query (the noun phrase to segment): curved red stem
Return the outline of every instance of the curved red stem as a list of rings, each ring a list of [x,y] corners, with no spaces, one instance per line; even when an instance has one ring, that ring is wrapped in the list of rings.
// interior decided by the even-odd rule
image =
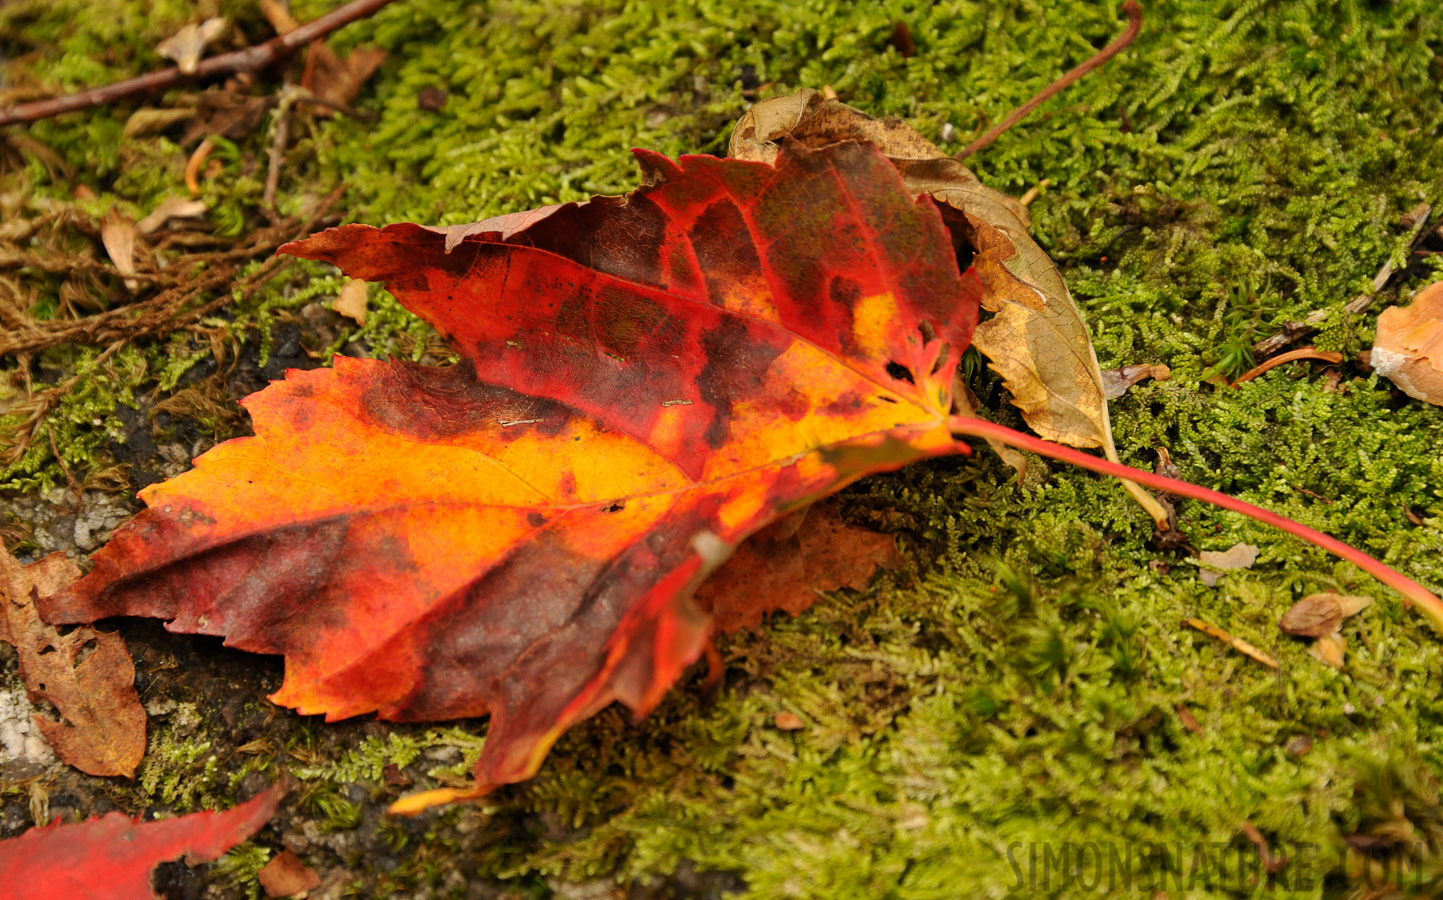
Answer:
[[[949,420],[949,428],[955,433],[995,440],[1014,447],[1104,474],[1137,482],[1155,490],[1162,490],[1237,512],[1301,538],[1353,564],[1403,595],[1406,604],[1417,608],[1438,632],[1443,633],[1443,601],[1425,587],[1348,544],[1278,514],[1204,487],[1112,462],[984,420],[959,416]]]

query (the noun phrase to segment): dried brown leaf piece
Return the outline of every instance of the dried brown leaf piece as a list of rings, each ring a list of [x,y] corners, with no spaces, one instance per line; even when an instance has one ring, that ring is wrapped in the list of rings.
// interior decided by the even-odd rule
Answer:
[[[1224,551],[1203,551],[1199,554],[1200,570],[1200,579],[1209,587],[1216,586],[1223,572],[1251,568],[1258,558],[1260,551],[1256,545],[1239,543]]]
[[[315,871],[300,860],[292,850],[286,849],[274,857],[257,872],[257,878],[267,897],[273,898],[286,897],[313,890],[321,885],[321,879]]]
[[[713,613],[718,630],[728,633],[759,626],[765,614],[779,609],[795,616],[809,607],[824,593],[842,588],[863,589],[878,568],[894,569],[901,565],[893,536],[846,524],[832,504],[818,504],[777,522],[739,546],[731,559],[698,588],[695,597],[699,605]]]
[[[347,108],[367,81],[387,58],[387,51],[373,47],[358,47],[343,59],[323,43],[318,43],[311,46],[301,86],[324,103],[332,107]],[[332,111],[323,107],[315,111],[322,116],[330,116]]]
[[[1322,636],[1309,645],[1308,653],[1319,661],[1335,669],[1343,670],[1346,647],[1346,642],[1340,633],[1334,632]]]
[[[365,325],[367,318],[367,282],[360,279],[349,279],[343,286],[339,295],[332,305],[333,311],[354,321],[361,326]]]
[[[1376,342],[1369,357],[1374,370],[1388,378],[1409,396],[1436,405],[1443,405],[1443,280],[1424,287],[1407,307],[1390,307],[1378,317]]]
[[[156,50],[161,56],[173,60],[184,75],[191,75],[195,73],[206,46],[222,36],[229,26],[229,21],[223,17],[213,17],[199,24],[192,23],[185,26],[174,35],[157,45]]]
[[[101,237],[102,243],[119,273],[125,277],[125,285],[128,290],[135,290],[138,284],[136,280],[129,277],[135,274],[135,245],[138,234],[137,226],[131,219],[113,206],[103,218],[101,225]]]
[[[135,224],[140,233],[148,235],[158,231],[173,219],[193,218],[202,215],[208,210],[204,201],[177,197],[172,197],[162,202],[150,213]]]
[[[63,761],[91,775],[132,777],[145,751],[146,715],[134,687],[135,669],[121,637],[82,626],[64,635],[40,619],[34,603],[38,595],[56,592],[81,577],[78,567],[61,553],[52,554],[34,565],[23,566],[0,547],[0,638],[17,647],[20,671],[32,702],[47,701],[62,715],[59,721],[37,714],[33,722]]]
[[[781,711],[774,716],[773,721],[776,728],[783,731],[790,731],[799,730],[805,727],[805,722],[797,714],[787,711]]]
[[[1305,597],[1294,604],[1280,620],[1279,627],[1286,633],[1302,637],[1319,638],[1338,631],[1343,621],[1371,605],[1374,601],[1371,597],[1342,595],[1331,593],[1317,593]]]
[[[1104,381],[1084,321],[1056,267],[1028,234],[1030,219],[1024,204],[982,184],[964,164],[950,158],[899,117],[879,120],[808,88],[796,94],[755,104],[737,123],[728,149],[731,157],[771,163],[776,158],[780,138],[788,137],[812,147],[848,140],[871,142],[889,157],[914,195],[927,194],[937,201],[956,242],[966,242],[974,251],[973,264],[985,288],[982,305],[995,316],[978,326],[972,341],[1000,375],[1029,426],[1044,438],[1081,448],[1101,448],[1110,461],[1119,461],[1110,427]],[[1162,529],[1168,527],[1167,514],[1152,496],[1130,481],[1122,484]]]
[[[1112,400],[1122,396],[1132,387],[1145,380],[1151,379],[1159,381],[1169,380],[1171,376],[1170,368],[1165,365],[1132,364],[1110,369],[1101,370],[1105,399]]]

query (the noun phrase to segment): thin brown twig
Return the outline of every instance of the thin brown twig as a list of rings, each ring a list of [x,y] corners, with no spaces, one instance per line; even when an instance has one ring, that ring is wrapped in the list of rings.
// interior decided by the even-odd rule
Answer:
[[[241,72],[256,72],[291,55],[301,48],[348,24],[372,15],[393,0],[354,0],[352,2],[293,30],[261,44],[202,60],[192,75],[187,75],[178,68],[170,68],[112,84],[73,94],[25,103],[0,111],[0,126],[32,122],[65,113],[107,104],[132,95],[163,90],[190,79],[204,79]]]
[[[310,94],[303,89],[286,84],[283,88],[276,112],[275,131],[269,154],[268,169],[261,204],[268,214],[274,214],[276,200],[286,147],[289,141],[290,114],[299,93]]]
[[[1334,351],[1319,351],[1314,347],[1309,346],[1284,353],[1271,358],[1249,370],[1232,382],[1233,388],[1251,380],[1278,366],[1295,360],[1308,359],[1318,360],[1336,364],[1342,361],[1342,354]]]
[[[1055,81],[1016,110],[996,126],[952,157],[958,160],[962,160],[989,145],[1037,107],[1053,96],[1104,64],[1133,41],[1140,32],[1143,18],[1142,7],[1134,0],[1126,0],[1121,9],[1128,16],[1129,22],[1124,32],[1096,54]]]

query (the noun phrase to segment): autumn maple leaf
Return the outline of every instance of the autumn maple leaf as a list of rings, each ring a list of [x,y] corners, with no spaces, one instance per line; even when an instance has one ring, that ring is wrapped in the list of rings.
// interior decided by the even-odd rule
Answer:
[[[256,436],[227,442],[198,459],[194,470],[141,493],[148,507],[95,555],[95,570],[75,587],[41,601],[52,623],[134,614],[168,619],[170,630],[225,636],[228,646],[286,656],[286,679],[273,701],[334,719],[375,711],[388,720],[428,720],[491,714],[475,792],[529,777],[562,730],[615,699],[647,712],[702,650],[710,621],[689,599],[698,581],[755,530],[869,473],[964,449],[950,432],[952,375],[976,323],[980,285],[958,268],[950,236],[931,198],[914,199],[889,161],[869,144],[843,143],[815,150],[789,145],[774,164],[638,153],[647,186],[624,198],[601,198],[478,229],[348,225],[281,248],[283,252],[334,263],[352,277],[384,281],[402,303],[434,325],[463,357],[451,368],[337,358],[335,369],[296,373],[245,400]],[[444,791],[424,795],[407,809],[471,794]]]
[[[201,812],[162,821],[140,822],[116,811],[83,823],[32,828],[18,837],[0,842],[0,896],[14,900],[149,900],[156,897],[150,887],[151,870],[161,863],[185,856],[192,861],[212,861],[259,830],[273,816],[280,794],[273,788],[225,812]]]

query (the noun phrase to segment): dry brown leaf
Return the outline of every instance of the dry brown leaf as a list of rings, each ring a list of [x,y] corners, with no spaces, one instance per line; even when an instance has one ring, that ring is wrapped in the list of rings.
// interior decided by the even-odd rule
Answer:
[[[1346,619],[1374,603],[1371,597],[1342,595],[1331,593],[1317,593],[1305,597],[1294,604],[1280,620],[1279,626],[1284,632],[1297,636],[1319,638],[1338,631],[1341,623]]]
[[[153,211],[138,222],[136,226],[140,233],[148,235],[158,231],[173,219],[190,218],[202,215],[208,210],[204,201],[177,197],[172,197],[162,202]]]
[[[1379,316],[1375,344],[1370,355],[1370,361],[1375,371],[1389,379],[1411,397],[1436,405],[1443,405],[1443,280],[1428,286],[1418,293],[1408,307],[1390,307]]]
[[[801,729],[805,727],[805,723],[797,714],[787,711],[781,711],[775,715],[773,721],[776,728],[785,731],[792,731]]]
[[[359,93],[365,83],[387,58],[387,51],[372,47],[358,47],[343,59],[322,42],[311,45],[305,74],[301,86],[326,103],[345,108]],[[321,108],[316,111],[318,115],[330,115],[332,110]]]
[[[102,243],[121,276],[130,276],[135,274],[135,244],[138,234],[137,226],[131,219],[113,207],[108,210],[101,223],[101,237]],[[127,289],[134,291],[139,283],[133,278],[126,277],[124,283]]]
[[[275,0],[261,0],[260,9],[263,15],[279,35],[284,35],[296,29],[299,25],[290,12],[287,5]]]
[[[1259,556],[1259,548],[1254,545],[1239,543],[1224,551],[1203,551],[1199,554],[1200,570],[1200,578],[1208,587],[1216,586],[1223,572],[1251,568]]]
[[[1177,709],[1180,720],[1185,727],[1194,734],[1201,735],[1205,733],[1203,728],[1184,703],[1177,703]]]
[[[1308,646],[1308,653],[1319,661],[1335,669],[1343,670],[1346,647],[1346,642],[1340,633],[1334,632],[1320,637]]]
[[[269,898],[287,897],[312,890],[320,886],[322,880],[313,869],[303,863],[295,853],[288,848],[273,858],[257,872],[257,879]]]
[[[365,325],[367,318],[367,282],[360,279],[349,279],[342,288],[337,298],[332,304],[332,308],[337,314],[348,317],[361,326]]]
[[[230,23],[223,17],[213,17],[199,24],[192,23],[185,26],[174,35],[157,45],[156,50],[161,56],[175,61],[181,72],[187,75],[194,74],[206,46],[223,35]]]
[[[1142,381],[1149,379],[1160,381],[1169,380],[1171,375],[1170,368],[1165,365],[1132,364],[1110,369],[1101,370],[1105,398],[1111,400],[1123,396],[1129,389]]]
[[[90,775],[132,777],[145,751],[146,715],[134,687],[135,669],[121,637],[82,626],[64,635],[40,620],[35,605],[35,597],[62,589],[80,577],[79,568],[62,553],[55,553],[32,565],[23,566],[0,547],[0,618],[6,623],[0,636],[18,649],[19,668],[32,702],[49,702],[63,718],[59,721],[37,714],[33,721],[60,759]]]
[[[889,157],[914,195],[928,194],[938,202],[949,228],[974,249],[973,264],[985,288],[983,307],[996,315],[978,326],[972,341],[1002,378],[1029,427],[1045,438],[1081,448],[1101,448],[1109,460],[1118,461],[1110,426],[1103,379],[1085,323],[1056,267],[1029,235],[1030,218],[1024,204],[982,184],[966,166],[949,157],[899,118],[878,120],[809,88],[795,94],[757,103],[737,122],[728,151],[733,158],[772,162],[778,151],[776,141],[787,135],[812,147],[845,140],[870,141]],[[1122,484],[1162,529],[1169,527],[1167,514],[1151,495],[1126,480]]]
[[[695,597],[699,605],[713,614],[717,628],[726,633],[759,626],[765,614],[779,609],[795,616],[811,606],[822,593],[843,588],[860,589],[866,587],[878,567],[892,569],[900,565],[894,537],[846,524],[831,504],[816,504],[808,509],[778,521],[739,546],[731,559],[698,588]]]

